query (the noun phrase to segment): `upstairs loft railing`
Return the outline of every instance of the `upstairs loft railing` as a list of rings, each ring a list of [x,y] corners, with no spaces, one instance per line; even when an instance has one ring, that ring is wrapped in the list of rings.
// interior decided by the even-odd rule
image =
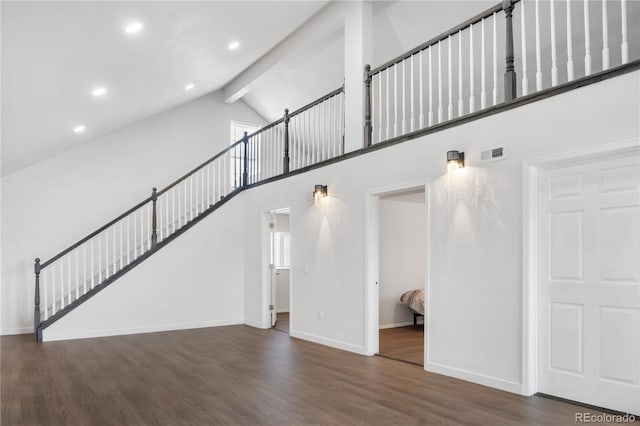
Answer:
[[[38,341],[42,339],[42,330],[121,276],[211,212],[226,202],[246,187],[343,154],[344,116],[344,89],[342,87],[291,113],[286,110],[284,117],[242,138],[161,190],[153,189],[151,195],[121,215],[46,261],[35,260],[34,330]]]
[[[623,0],[592,1],[588,0],[506,0],[373,70],[367,66],[365,73],[365,147],[416,132],[541,91],[627,63],[640,56],[637,45],[630,50],[629,40],[639,37],[638,31],[640,2]],[[630,28],[634,31],[630,38]]]

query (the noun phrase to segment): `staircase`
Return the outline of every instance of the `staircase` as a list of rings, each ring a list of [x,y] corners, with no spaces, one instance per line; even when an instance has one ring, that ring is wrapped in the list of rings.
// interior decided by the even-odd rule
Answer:
[[[589,36],[602,35],[604,30],[589,28],[588,9],[579,11],[585,15],[585,27],[571,29],[571,2],[566,2],[568,38],[556,39],[554,12],[541,18],[531,0],[507,0],[374,69],[367,66],[364,75],[365,101],[365,127],[363,149],[344,153],[345,90],[343,86],[291,113],[286,109],[282,118],[239,140],[161,190],[153,189],[150,196],[108,223],[46,261],[35,259],[35,286],[34,327],[36,339],[41,342],[44,330],[137,266],[243,191],[255,186],[458,125],[635,70],[640,69],[640,61],[630,53],[628,40],[640,33],[640,22],[627,22],[626,2],[622,0],[622,16],[615,18],[605,31],[611,32],[611,40],[620,39],[619,57],[612,57],[607,44],[603,46],[601,66],[596,71],[589,48]],[[538,39],[531,50],[531,27],[539,34],[541,22],[554,28],[547,45],[541,46]],[[519,18],[521,57],[516,68],[513,29],[514,16]],[[506,47],[504,57],[504,78],[499,81],[497,63],[498,41]],[[603,2],[598,15],[606,17],[609,2]],[[586,40],[583,46],[571,45],[576,37]],[[527,57],[536,65],[535,73],[527,68]],[[567,46],[560,56],[555,46],[563,43]],[[567,71],[559,74],[557,69],[562,59]],[[526,74],[536,75],[530,84]],[[580,61],[583,65],[579,71],[575,65]],[[479,53],[481,62],[473,61]],[[630,2],[636,9],[640,3]],[[637,16],[636,10],[629,16]]]

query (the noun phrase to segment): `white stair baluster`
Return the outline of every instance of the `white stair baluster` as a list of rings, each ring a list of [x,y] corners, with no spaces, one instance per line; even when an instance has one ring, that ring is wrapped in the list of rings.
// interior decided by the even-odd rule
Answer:
[[[464,115],[463,87],[462,84],[462,30],[460,30],[459,33],[458,56],[458,113],[458,117]]]
[[[585,47],[585,76],[591,75],[591,65],[590,42],[590,25],[589,4],[589,0],[584,0],[584,25]]]
[[[607,70],[610,66],[609,58],[608,35],[608,21],[607,4],[607,0],[602,0],[602,31],[603,45],[602,56],[603,70]]]
[[[621,0],[621,29],[622,33],[621,54],[621,58],[622,64],[628,63],[629,59],[628,31],[627,16],[627,0]]]
[[[557,57],[556,47],[555,10],[555,4],[554,0],[550,0],[550,20],[551,42],[551,55],[552,59],[551,78],[551,85],[555,87],[558,83]]]
[[[388,67],[385,71],[386,77],[386,139],[388,140],[390,137],[390,99],[389,95],[390,89],[389,91],[390,86],[389,81],[390,70]]]
[[[574,78],[574,68],[573,55],[572,32],[571,7],[571,0],[566,0],[567,29],[566,31],[567,45],[567,73],[568,81],[572,81]]]
[[[481,109],[486,108],[486,84],[485,47],[485,19],[482,19],[481,22],[481,94],[480,105]]]
[[[449,120],[453,119],[453,98],[452,75],[452,38],[450,34],[448,37],[448,41],[447,45],[448,49],[448,98],[447,119]]]
[[[469,25],[469,38],[470,42],[469,57],[470,64],[469,65],[469,78],[470,88],[469,109],[469,113],[473,113],[475,110],[474,82],[474,53],[473,30],[473,25]]]
[[[442,84],[442,60],[441,43],[439,40],[438,45],[438,111],[437,109],[438,115],[438,123],[441,123],[443,121],[443,117]]]
[[[522,95],[525,96],[528,94],[527,62],[526,32],[525,0],[522,0],[520,7],[521,13],[521,44],[522,50],[521,54],[522,60]],[[496,15],[494,12],[493,31],[493,39],[494,61],[494,105],[497,105],[497,89],[496,62],[496,52],[497,48],[496,41]]]
[[[394,66],[394,137],[398,136],[398,98],[397,71],[398,65],[397,62]]]
[[[378,105],[379,109],[378,114],[378,140],[379,142],[383,140],[382,121],[383,112],[382,91],[382,71],[378,75],[378,92],[379,96],[378,97]],[[335,148],[333,154],[335,157]],[[335,141],[333,146],[335,147]],[[336,110],[334,108],[332,111]],[[332,131],[332,135],[334,134]]]
[[[539,0],[535,0],[535,23],[536,59],[536,90],[538,91],[542,90],[543,83],[542,79],[541,62],[540,37],[539,9]]]
[[[402,63],[402,124],[402,134],[406,134],[406,87],[405,83],[406,77],[406,71],[405,66],[406,60],[403,60]]]
[[[428,124],[429,126],[433,125],[433,98],[432,100],[433,95],[432,72],[432,46],[429,46],[428,51],[428,64],[429,68],[428,73],[428,90],[429,94],[428,99],[429,106],[428,111]]]
[[[410,116],[410,131],[414,131],[415,129],[414,95],[414,55],[411,56],[410,65]]]

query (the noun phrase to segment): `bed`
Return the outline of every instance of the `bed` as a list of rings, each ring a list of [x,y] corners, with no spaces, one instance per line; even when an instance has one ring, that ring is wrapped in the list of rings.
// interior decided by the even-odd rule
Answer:
[[[425,308],[425,294],[424,290],[418,289],[408,291],[402,294],[400,298],[400,302],[408,307],[413,313],[413,317],[414,327],[417,326],[417,321],[418,317],[422,316],[424,320]]]

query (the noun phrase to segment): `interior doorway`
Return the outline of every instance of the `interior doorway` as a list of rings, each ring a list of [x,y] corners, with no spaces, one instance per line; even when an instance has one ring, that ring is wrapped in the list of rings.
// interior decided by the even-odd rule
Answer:
[[[284,332],[289,333],[290,329],[291,297],[291,247],[290,224],[290,212],[288,208],[270,211],[269,214],[269,291],[269,307],[270,325],[273,329]]]
[[[382,356],[418,365],[424,366],[426,297],[425,293],[427,265],[427,216],[425,186],[420,185],[371,194],[369,198],[368,244],[369,248],[369,273],[375,283],[372,291],[373,296],[369,303],[370,351]]]

